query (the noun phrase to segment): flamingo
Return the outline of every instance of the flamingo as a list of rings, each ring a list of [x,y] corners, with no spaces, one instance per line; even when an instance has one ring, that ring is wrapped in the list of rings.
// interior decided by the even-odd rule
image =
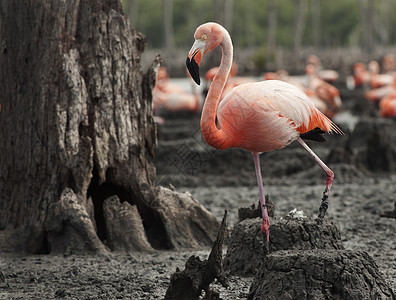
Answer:
[[[387,118],[396,117],[396,91],[394,91],[382,99],[381,100],[379,104],[380,111],[380,115],[383,117]]]
[[[234,61],[231,66],[230,72],[224,87],[222,95],[221,94],[221,99],[233,88],[241,84],[251,82],[257,81],[251,78],[236,76],[238,71],[238,66]],[[210,85],[218,71],[219,67],[215,67],[208,70],[205,75],[205,79],[208,86],[210,86]]]
[[[161,106],[167,111],[176,112],[183,111],[200,112],[202,104],[202,101],[200,93],[196,87],[196,85],[192,86],[192,93],[188,92],[183,88],[178,85],[171,83],[170,79],[165,67],[161,67],[158,72],[156,84],[153,90],[153,99],[154,111],[157,112]]]
[[[281,80],[287,82],[296,86],[304,91],[318,109],[325,114],[330,117],[334,116],[334,114],[328,115],[329,112],[327,104],[319,96],[315,89],[311,88],[309,85],[309,78],[306,76],[289,76],[286,70],[280,70],[275,73],[273,72],[268,72],[264,74],[264,80]]]
[[[378,62],[374,60],[373,60],[368,63],[368,71],[363,63],[355,63],[354,67],[353,68],[353,76],[349,76],[348,75],[346,84],[348,89],[351,90],[363,85],[365,87],[366,87],[370,84],[371,85],[375,84],[375,78],[373,81],[373,78],[377,77],[379,74],[380,68]]]
[[[353,67],[353,75],[348,76],[346,81],[346,85],[349,90],[352,90],[362,85],[366,85],[369,81],[370,77],[365,65],[364,64],[359,62],[360,63],[355,63]]]
[[[216,23],[210,22],[199,26],[196,30],[194,36],[195,40],[186,60],[187,67],[196,84],[200,84],[199,67],[203,56],[219,46],[222,50],[222,57],[219,69],[210,87],[203,107],[200,124],[202,133],[206,142],[214,148],[222,150],[235,147],[247,150],[252,153],[255,167],[262,213],[262,223],[261,230],[266,238],[266,246],[269,242],[269,219],[264,195],[259,154],[265,152],[283,148],[294,141],[298,141],[324,171],[326,175],[326,185],[317,220],[317,228],[314,239],[314,247],[318,246],[321,233],[321,225],[327,209],[327,201],[334,177],[334,173],[309,147],[302,139],[309,139],[319,141],[325,141],[323,134],[329,132],[343,133],[333,122],[317,109],[305,93],[295,86],[282,81],[272,80],[242,84],[234,88],[221,100],[221,95],[230,71],[233,58],[233,47],[230,35],[225,28]]]
[[[373,89],[369,90],[366,92],[365,93],[365,97],[371,101],[376,102],[380,101],[383,98],[396,90],[396,72],[393,76],[392,74],[392,81],[390,84]]]
[[[315,96],[324,102],[326,108],[324,109],[317,105],[316,107],[328,117],[333,118],[339,110],[342,105],[342,102],[340,96],[339,90],[334,86],[319,77],[316,72],[316,67],[311,64],[306,65],[307,83],[308,89],[312,90]]]
[[[307,64],[311,64],[315,66],[318,77],[327,82],[333,83],[334,82],[338,80],[339,76],[338,72],[334,70],[328,69],[323,69],[323,67],[320,60],[317,56],[312,54],[308,56],[307,60]]]
[[[383,69],[383,73],[391,73],[394,71],[396,63],[395,62],[395,57],[391,54],[387,54],[383,59],[382,63]]]
[[[372,89],[380,88],[380,87],[392,84],[395,72],[394,67],[395,69],[395,60],[393,55],[389,54],[383,58],[382,64],[383,68],[383,73],[379,74],[379,73],[374,76],[370,79],[370,84]]]

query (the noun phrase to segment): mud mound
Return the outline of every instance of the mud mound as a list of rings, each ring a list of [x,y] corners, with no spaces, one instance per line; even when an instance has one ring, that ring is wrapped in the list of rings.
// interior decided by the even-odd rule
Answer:
[[[342,139],[337,143],[339,145],[334,145],[328,159],[329,164],[340,163],[340,162],[355,165],[361,169],[364,168],[373,172],[392,172],[396,171],[396,132],[394,129],[396,125],[395,120],[372,118],[362,118],[357,124],[353,132]]]
[[[264,242],[263,236],[261,232],[261,218],[247,219],[237,224],[232,231],[231,236],[228,242],[228,250],[223,262],[225,270],[232,274],[246,276],[256,274],[257,270],[260,270],[265,259]],[[270,252],[282,250],[308,250],[313,248],[313,235],[316,224],[315,220],[311,218],[296,219],[296,218],[287,217],[282,219],[270,219]],[[324,219],[323,226],[323,230],[321,243],[319,247],[325,249],[343,249],[340,232],[334,224]]]
[[[342,250],[330,250],[291,251],[278,251],[268,256],[260,273],[255,278],[250,288],[248,300],[269,299],[395,299],[396,296],[381,275],[375,262],[366,252]]]

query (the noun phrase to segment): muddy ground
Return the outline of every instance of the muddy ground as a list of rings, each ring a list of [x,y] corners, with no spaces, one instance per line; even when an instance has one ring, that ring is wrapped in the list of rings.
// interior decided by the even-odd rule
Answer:
[[[396,201],[396,175],[395,171],[396,157],[396,123],[392,120],[381,120],[377,115],[375,106],[366,103],[361,92],[349,92],[342,89],[343,110],[336,120],[347,136],[330,136],[327,143],[321,144],[310,143],[313,149],[335,172],[335,179],[331,193],[327,218],[335,223],[340,229],[345,249],[367,251],[374,259],[389,285],[396,291],[396,220],[381,217],[382,212],[392,210]],[[4,276],[0,276],[0,299],[163,299],[172,273],[178,268],[183,269],[186,261],[192,254],[206,259],[210,248],[180,251],[162,250],[150,253],[110,254],[105,256],[81,255],[56,256],[50,255],[24,255],[9,253],[1,253],[0,268]],[[259,200],[253,162],[250,154],[241,150],[214,151],[206,146],[200,138],[199,129],[199,117],[188,114],[166,115],[166,122],[159,130],[159,145],[156,153],[157,183],[166,186],[170,184],[179,191],[190,193],[221,221],[225,208],[229,213],[229,227],[237,222],[237,209],[242,206],[247,207]],[[261,159],[265,193],[269,195],[276,206],[276,216],[283,216],[295,208],[303,210],[306,216],[316,216],[325,183],[323,172],[296,143],[282,150],[263,154]],[[229,276],[230,287],[226,289],[217,283],[212,284],[212,288],[219,291],[222,299],[246,299],[253,277]]]

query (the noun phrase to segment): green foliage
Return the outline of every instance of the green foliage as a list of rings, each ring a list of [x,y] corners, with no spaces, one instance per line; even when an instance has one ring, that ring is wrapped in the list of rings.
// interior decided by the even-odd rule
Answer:
[[[325,1],[322,5],[322,22],[327,25],[322,27],[323,35],[322,42],[324,46],[349,46],[349,37],[360,27],[359,4],[357,0],[332,0],[332,2]]]
[[[266,51],[267,53],[266,48],[265,46],[262,46],[258,48],[253,55],[252,58],[253,63],[256,69],[260,70],[264,70],[266,66],[266,58],[267,56]]]
[[[320,43],[321,47],[356,46],[356,43],[361,43],[363,34],[362,23],[368,20],[361,20],[360,6],[366,1],[350,0],[332,0],[330,1],[319,1],[320,9]],[[232,26],[229,30],[232,36],[235,47],[244,48],[265,46],[267,38],[268,16],[268,0],[233,0]],[[173,25],[175,46],[179,48],[185,48],[190,46],[193,40],[193,33],[196,27],[205,22],[214,21],[215,11],[214,0],[173,0]],[[146,35],[149,48],[160,48],[164,46],[163,11],[163,1],[155,0],[122,0],[126,9],[133,1],[136,8],[132,22],[134,28]],[[295,16],[298,0],[275,1],[277,8],[277,21],[276,42],[277,46],[289,48],[293,46],[294,38]],[[375,28],[379,37],[378,30],[387,30],[390,43],[394,43],[396,39],[396,31],[392,30],[396,25],[396,21],[391,12],[396,11],[396,1],[376,1],[376,18],[378,22],[385,25],[381,29]],[[311,5],[313,0],[304,0],[305,4],[305,22],[303,46],[311,46],[313,42],[313,31],[317,29],[312,27],[312,12]],[[225,2],[231,0],[218,0],[222,10]],[[218,13],[222,16],[223,10]],[[223,23],[221,17],[219,23]]]

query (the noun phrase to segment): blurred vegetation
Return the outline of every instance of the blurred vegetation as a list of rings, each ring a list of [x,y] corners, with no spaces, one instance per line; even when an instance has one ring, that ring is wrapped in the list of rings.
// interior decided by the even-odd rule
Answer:
[[[298,4],[302,4],[304,8],[303,13],[304,24],[301,44],[303,48],[308,46],[325,47],[363,47],[369,50],[377,45],[388,46],[394,45],[396,41],[396,18],[392,18],[392,12],[396,11],[396,0],[334,0],[328,1],[312,0],[244,0],[240,1],[228,0],[170,0],[166,1],[150,0],[123,0],[125,11],[130,17],[132,27],[141,32],[147,37],[147,48],[164,48],[166,43],[166,37],[164,33],[164,19],[163,6],[172,4],[172,45],[177,48],[185,48],[191,45],[193,38],[193,33],[198,25],[208,21],[215,21],[226,26],[232,36],[234,44],[237,48],[266,47],[267,42],[268,14],[268,2],[275,1],[276,9],[276,28],[275,39],[277,47],[288,48],[293,48],[295,38],[296,14]],[[231,6],[231,10],[226,11],[226,5]],[[225,24],[228,17],[229,25]]]

